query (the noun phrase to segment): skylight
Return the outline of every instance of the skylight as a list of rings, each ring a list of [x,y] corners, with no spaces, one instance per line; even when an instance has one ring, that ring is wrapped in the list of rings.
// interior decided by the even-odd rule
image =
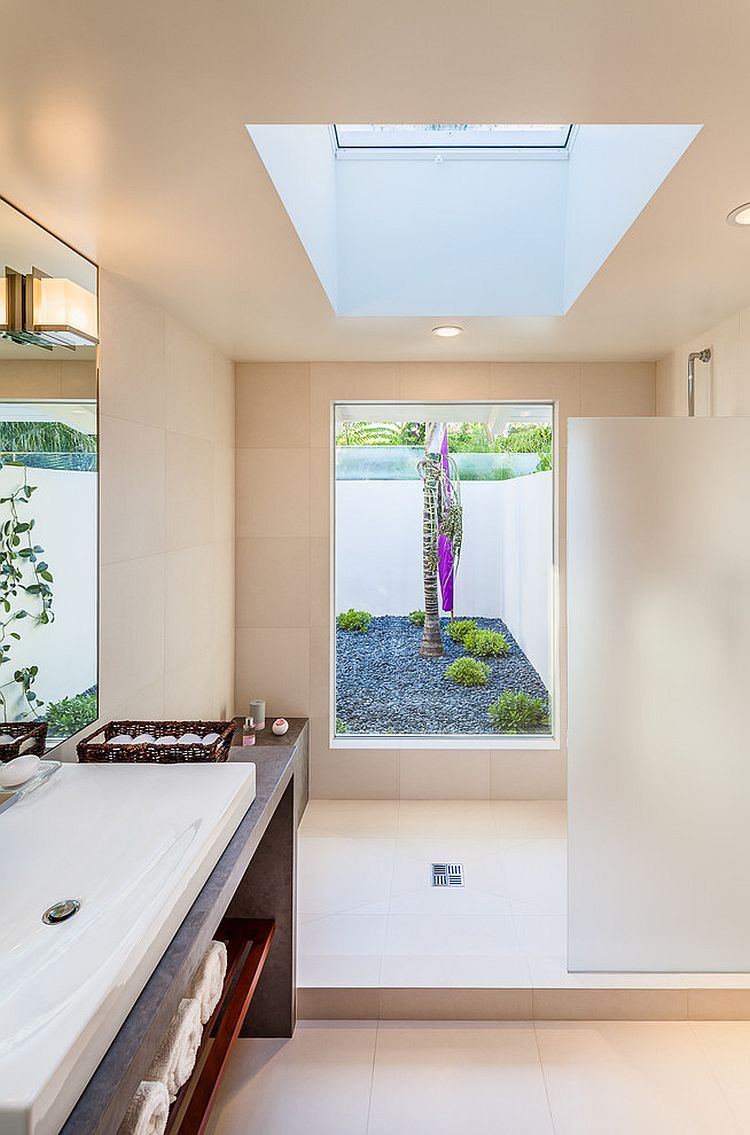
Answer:
[[[336,146],[341,150],[465,149],[498,150],[565,150],[569,143],[573,124],[537,125],[479,124],[334,124]]]

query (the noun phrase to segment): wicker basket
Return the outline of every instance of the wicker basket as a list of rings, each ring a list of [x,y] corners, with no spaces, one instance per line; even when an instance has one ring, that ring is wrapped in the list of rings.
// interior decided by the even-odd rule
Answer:
[[[179,763],[220,762],[228,759],[235,727],[234,722],[218,721],[141,721],[120,720],[110,722],[79,742],[77,748],[79,762],[121,763]],[[186,733],[204,736],[210,733],[218,733],[218,738],[212,745],[192,744],[159,745],[150,743],[132,744],[107,744],[110,738],[123,734],[134,736],[147,733],[157,737],[172,735],[178,737]]]
[[[45,753],[48,727],[47,722],[16,722],[14,723],[0,723],[0,735],[10,736],[15,739],[11,742],[0,744],[0,761],[8,761],[21,755],[21,749],[30,738],[33,742],[24,747],[23,755],[33,754],[43,757]]]

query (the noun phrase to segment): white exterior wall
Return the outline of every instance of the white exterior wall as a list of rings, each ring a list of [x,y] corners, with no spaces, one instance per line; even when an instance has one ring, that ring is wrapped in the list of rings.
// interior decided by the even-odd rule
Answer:
[[[80,693],[96,683],[97,663],[96,613],[97,607],[97,477],[95,473],[28,468],[28,484],[38,486],[28,506],[21,506],[22,520],[35,519],[34,541],[44,548],[44,560],[48,563],[54,579],[52,583],[54,622],[46,626],[34,626],[29,619],[18,622],[17,627],[22,642],[12,644],[11,665],[4,667],[3,683],[11,679],[15,669],[37,664],[40,671],[33,690],[47,703]],[[5,466],[0,472],[0,495],[5,495],[23,483],[23,470],[16,466]],[[9,718],[26,716],[25,710],[14,714],[11,700]],[[34,599],[30,596],[25,607],[35,610]]]
[[[541,473],[506,481],[462,483],[461,492],[464,515],[464,542],[455,587],[455,612],[458,617],[502,618],[548,687],[551,679],[551,647],[550,643],[552,578],[553,474]],[[403,615],[424,605],[422,586],[422,483],[417,481],[372,481],[340,481],[336,483],[336,612],[353,607],[375,615]]]

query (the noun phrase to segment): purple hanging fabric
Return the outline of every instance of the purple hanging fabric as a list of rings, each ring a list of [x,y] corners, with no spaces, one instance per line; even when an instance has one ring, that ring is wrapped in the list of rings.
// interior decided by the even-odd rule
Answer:
[[[440,534],[438,538],[438,570],[442,604],[443,611],[453,612],[454,596],[454,565],[451,542],[447,536]],[[450,487],[448,453],[448,432],[446,424],[440,449],[445,474],[448,479],[447,496],[450,500]]]

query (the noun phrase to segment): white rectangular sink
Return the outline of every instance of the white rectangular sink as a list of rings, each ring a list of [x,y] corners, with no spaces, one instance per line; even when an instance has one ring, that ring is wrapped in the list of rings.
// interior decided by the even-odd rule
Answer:
[[[226,764],[165,765],[66,765],[46,784],[0,816],[0,1132],[4,1135],[55,1135],[73,1107],[255,797],[255,765],[246,763]],[[47,926],[41,917],[50,904],[66,899],[78,899],[81,910],[67,921]]]

